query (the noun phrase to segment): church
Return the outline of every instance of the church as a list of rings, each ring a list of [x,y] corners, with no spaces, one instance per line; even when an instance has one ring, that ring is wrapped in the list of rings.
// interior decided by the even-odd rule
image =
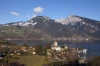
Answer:
[[[54,41],[54,42],[51,47],[51,49],[60,50],[61,50],[61,47],[59,46],[57,41]]]

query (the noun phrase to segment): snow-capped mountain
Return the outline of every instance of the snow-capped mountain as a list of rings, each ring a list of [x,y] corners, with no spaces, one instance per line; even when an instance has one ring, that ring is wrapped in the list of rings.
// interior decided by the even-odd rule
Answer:
[[[32,26],[30,25],[35,26],[37,23],[35,19],[38,18],[36,19],[41,19],[45,22],[49,21],[51,19],[49,17],[43,16],[39,16],[35,17],[30,19],[31,20],[26,21],[22,21],[9,23],[1,25],[0,26]]]
[[[83,22],[83,21],[79,16],[73,15],[71,15],[67,18],[62,18],[55,21],[58,22],[64,25],[68,25],[69,23],[73,23],[71,24],[78,22]]]
[[[78,23],[80,23],[80,25],[90,25],[92,26],[97,24],[98,23],[99,25],[100,21],[95,20],[83,17],[74,15],[71,15],[67,18],[62,18],[55,21],[64,25],[69,25],[69,24],[73,26],[77,24]],[[92,24],[93,25],[91,25],[91,24]]]
[[[66,27],[71,29],[72,30],[82,30],[87,31],[91,33],[96,33],[94,32],[100,31],[100,26],[99,28],[100,24],[100,21],[98,21],[91,19],[87,18],[74,15],[71,15],[67,18],[62,18],[58,20],[55,21],[58,22],[66,26]]]
[[[36,36],[40,37],[38,36],[44,37],[42,36],[48,35],[54,37],[75,37],[76,39],[76,37],[80,38],[78,37],[85,38],[89,38],[94,37],[92,38],[96,37],[94,38],[100,38],[100,21],[95,20],[87,18],[74,15],[71,15],[67,18],[62,18],[58,20],[54,20],[49,18],[50,17],[44,16],[38,16],[31,19],[27,21],[14,22],[1,25],[0,24],[0,28],[1,28],[3,29],[4,27],[1,26],[7,26],[6,30],[7,29],[9,29],[10,30],[8,31],[4,31],[4,30],[0,30],[1,31],[0,35],[1,34],[5,34],[3,33],[2,32],[6,32],[8,34],[6,34],[9,38],[8,33],[10,33],[9,31],[10,31],[12,31],[14,33],[14,31],[17,31],[18,32],[16,29],[14,29],[15,28],[20,29],[19,30],[20,35],[21,34],[26,33],[24,34],[28,34],[28,37]],[[27,27],[26,31],[23,31],[26,29],[23,29],[26,25]],[[27,32],[28,30],[31,31],[29,35]],[[12,26],[10,27],[15,27],[12,29],[14,30],[12,30],[11,28],[7,28],[9,27]],[[22,33],[20,32],[22,29]],[[13,34],[9,34],[11,35]]]

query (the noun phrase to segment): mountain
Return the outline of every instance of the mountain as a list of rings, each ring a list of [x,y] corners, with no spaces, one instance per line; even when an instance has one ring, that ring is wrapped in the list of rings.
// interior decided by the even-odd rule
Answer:
[[[100,34],[99,36],[100,30],[100,21],[98,21],[91,19],[87,18],[74,15],[71,15],[67,18],[62,18],[58,20],[55,21],[58,22],[62,24],[71,32],[73,32],[73,34],[75,34],[83,36],[83,37],[87,35],[88,36],[93,37],[100,38]]]
[[[37,40],[46,39],[52,39],[53,37],[57,38],[58,36],[61,37],[65,35],[66,28],[65,30],[65,28],[62,24],[55,22],[56,21],[49,18],[50,17],[42,16],[38,16],[36,17],[35,17],[27,21],[13,22],[5,24],[2,24],[0,27],[0,35],[1,33],[0,37],[2,37],[6,39],[32,39],[30,40],[35,39],[39,39]]]
[[[74,24],[79,22],[83,24],[88,23],[97,23],[98,22],[99,24],[100,21],[98,21],[91,19],[79,16],[73,15],[71,15],[67,18],[62,18],[55,21],[58,22],[64,25],[66,25],[70,24],[74,25]]]
[[[78,16],[74,15],[71,15],[67,18],[62,18],[58,20],[55,21],[61,23],[64,25],[68,25],[70,23],[81,22],[82,20],[82,18]]]
[[[64,36],[66,32],[66,28],[61,24],[57,22],[55,22],[55,20],[50,19],[43,16],[40,16],[36,17],[30,20],[36,21],[34,22],[38,22],[37,23],[35,26],[36,29],[39,29],[46,33],[50,34],[52,37],[60,37]]]
[[[12,22],[10,23],[0,25],[0,37],[2,37],[6,39],[25,39],[36,40],[51,39],[55,38],[60,39],[65,39],[67,40],[72,39],[76,40],[77,39],[99,39],[100,37],[100,21],[95,20],[87,18],[74,15],[71,15],[67,18],[62,18],[58,20],[54,20],[49,18],[50,17],[44,16],[38,16],[31,19],[27,21]]]

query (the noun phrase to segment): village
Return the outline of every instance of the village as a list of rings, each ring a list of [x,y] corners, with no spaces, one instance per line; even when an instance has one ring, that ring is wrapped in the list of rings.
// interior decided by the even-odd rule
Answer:
[[[65,61],[63,62],[72,61],[78,59],[79,59],[79,63],[85,63],[86,57],[86,55],[87,49],[84,49],[80,48],[82,49],[78,48],[73,48],[66,46],[66,44],[62,47],[59,46],[57,41],[54,41],[54,42],[51,47],[51,49],[48,49],[47,52],[47,57],[48,57],[50,61]]]
[[[3,61],[1,60],[6,59],[6,61],[4,62],[9,63],[9,58],[18,59],[19,59],[19,56],[36,56],[34,55],[46,56],[43,58],[47,60],[45,61],[52,62],[59,62],[60,61],[65,62],[72,61],[78,59],[80,64],[86,63],[86,55],[85,57],[87,50],[87,49],[78,48],[74,48],[66,46],[66,44],[62,47],[59,46],[57,41],[55,40],[51,45],[51,46],[48,45],[45,47],[43,49],[41,45],[33,46],[24,45],[22,46],[18,46],[16,47],[3,44],[0,45],[0,61]]]
[[[6,57],[7,55],[11,56],[16,55],[20,55],[18,56],[23,55],[27,55],[31,54],[35,55],[36,54],[35,51],[35,47],[28,47],[24,45],[25,46],[20,46],[14,47],[10,46],[12,47],[5,45],[1,45],[0,48],[0,59],[2,59]]]

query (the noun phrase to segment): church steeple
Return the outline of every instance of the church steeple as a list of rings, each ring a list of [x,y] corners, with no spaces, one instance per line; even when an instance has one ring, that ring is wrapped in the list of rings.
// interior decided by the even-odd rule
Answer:
[[[64,46],[67,50],[68,49],[67,44],[66,46],[66,42]]]
[[[66,42],[64,46],[66,47]]]

